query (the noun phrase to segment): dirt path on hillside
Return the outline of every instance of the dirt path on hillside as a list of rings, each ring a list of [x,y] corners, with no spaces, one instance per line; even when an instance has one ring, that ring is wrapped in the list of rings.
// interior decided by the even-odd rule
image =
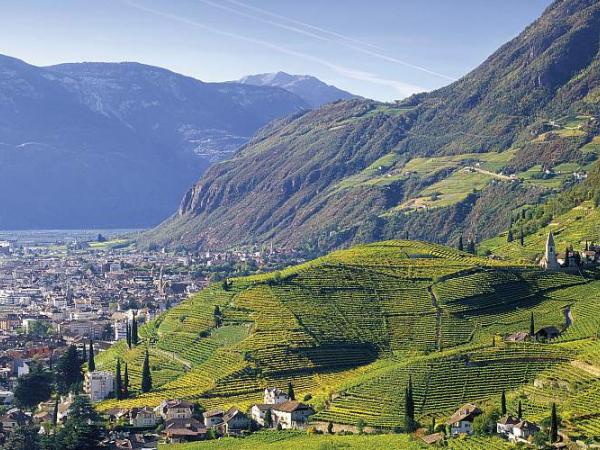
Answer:
[[[571,360],[571,365],[588,373],[596,377],[600,377],[600,367],[599,367],[592,365],[580,360],[573,360],[572,362]]]
[[[180,357],[174,353],[155,347],[152,347],[152,351],[156,352],[163,355],[165,358],[177,361],[178,362],[183,365],[186,369],[186,370],[190,370],[192,367],[192,363],[189,361]]]
[[[500,179],[506,181],[511,181],[514,179],[509,176],[504,175],[500,174],[473,166],[466,166],[465,169],[467,169],[475,171],[479,173],[491,176],[495,178]]]

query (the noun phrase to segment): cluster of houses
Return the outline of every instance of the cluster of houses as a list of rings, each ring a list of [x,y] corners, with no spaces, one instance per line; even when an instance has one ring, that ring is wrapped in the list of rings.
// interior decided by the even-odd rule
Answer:
[[[173,443],[202,440],[210,433],[214,436],[239,436],[247,431],[260,427],[284,429],[300,429],[306,427],[309,416],[316,412],[309,405],[290,399],[286,393],[276,388],[267,388],[264,392],[263,403],[253,405],[248,414],[234,407],[227,410],[217,409],[206,411],[201,414],[197,414],[193,403],[173,399],[164,401],[155,408],[146,407],[127,409],[117,408],[107,411],[110,420],[119,423],[138,429],[152,429],[161,424],[161,434],[163,439],[168,442]],[[89,377],[89,383],[94,384],[95,376]]]
[[[510,415],[506,415],[498,420],[496,424],[495,431],[499,435],[514,443],[528,443],[530,438],[540,431],[539,426],[532,422],[519,418]],[[464,405],[460,408],[451,416],[447,422],[449,436],[454,438],[462,435],[469,436],[474,433],[473,424],[476,417],[482,414],[481,410],[477,405],[470,403]],[[437,444],[442,442],[448,437],[442,431],[421,437],[423,441],[428,444]]]

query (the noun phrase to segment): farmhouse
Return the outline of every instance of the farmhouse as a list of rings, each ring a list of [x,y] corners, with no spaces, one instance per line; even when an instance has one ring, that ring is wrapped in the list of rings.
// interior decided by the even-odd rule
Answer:
[[[272,409],[274,405],[268,404],[254,404],[250,411],[252,419],[261,426],[266,426],[264,421],[266,412]]]
[[[181,417],[177,419],[170,419],[165,422],[165,427],[162,433],[169,442],[175,443],[198,440],[205,438],[207,431],[206,427],[198,420],[191,418],[182,419]]]
[[[225,413],[222,409],[215,409],[213,410],[207,411],[203,413],[203,418],[205,426],[210,428],[218,425],[223,422],[223,417]]]
[[[295,401],[290,401],[278,404],[272,407],[273,424],[276,426],[280,424],[282,429],[290,429],[303,428],[306,424],[309,416],[313,415],[315,412],[311,406]]]
[[[476,416],[481,415],[481,411],[475,404],[465,404],[451,416],[447,423],[451,428],[451,435],[454,436],[462,434],[471,435],[472,433],[472,424]]]
[[[534,423],[511,416],[506,416],[497,421],[497,433],[514,442],[527,442],[528,437],[532,436],[540,430],[538,426]]]
[[[222,422],[217,426],[220,432],[225,435],[238,435],[249,426],[251,422],[247,415],[242,412],[236,408],[230,408],[222,417]]]
[[[136,428],[140,428],[153,427],[156,425],[156,416],[152,408],[146,406],[142,408],[132,408],[129,413],[130,425]]]
[[[188,419],[192,417],[193,409],[193,404],[188,402],[184,402],[179,400],[164,400],[161,404],[154,409],[154,412],[165,420],[178,419]]]

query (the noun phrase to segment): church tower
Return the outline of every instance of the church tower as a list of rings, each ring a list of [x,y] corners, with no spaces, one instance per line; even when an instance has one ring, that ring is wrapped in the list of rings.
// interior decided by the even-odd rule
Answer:
[[[553,235],[552,231],[550,231],[547,238],[544,256],[540,262],[540,266],[546,270],[560,270],[560,265],[558,264],[555,244]]]

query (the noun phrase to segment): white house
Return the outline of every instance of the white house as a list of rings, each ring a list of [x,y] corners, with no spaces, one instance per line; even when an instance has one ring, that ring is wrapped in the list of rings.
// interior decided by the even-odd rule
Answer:
[[[514,425],[515,425],[521,421],[519,419],[512,416],[505,416],[498,420],[497,425],[497,430],[496,430],[498,434],[507,437],[512,433]]]
[[[85,376],[84,389],[85,393],[89,395],[92,402],[100,401],[108,397],[115,392],[115,382],[113,373],[108,371],[94,371],[92,372],[87,372]]]
[[[481,410],[474,404],[465,404],[451,416],[447,423],[451,428],[451,435],[454,436],[462,434],[471,435],[472,433],[472,424],[475,417],[481,414]]]
[[[143,428],[152,427],[156,426],[156,416],[153,409],[146,406],[142,408],[132,408],[129,413],[130,421],[130,425],[136,428]]]
[[[191,403],[178,400],[171,400],[165,400],[159,405],[154,409],[155,414],[162,417],[165,421],[173,419],[189,419],[192,417],[194,405]]]
[[[288,401],[283,403],[277,404],[272,407],[272,417],[274,426],[281,425],[281,428],[286,429],[290,429],[303,428],[306,424],[309,416],[313,415],[315,412],[310,406],[296,401]]]
[[[277,388],[266,388],[264,392],[264,404],[278,404],[286,402],[290,400],[287,394],[281,390]]]
[[[534,423],[524,420],[513,426],[512,433],[509,434],[508,439],[517,442],[526,442],[529,437],[540,431],[540,428]]]
[[[254,404],[251,409],[250,413],[253,420],[261,426],[266,426],[264,421],[266,412],[272,409],[274,405],[268,404]]]
[[[215,410],[210,410],[203,413],[203,418],[205,427],[210,428],[218,425],[223,422],[223,417],[226,413],[220,409],[213,409]]]

